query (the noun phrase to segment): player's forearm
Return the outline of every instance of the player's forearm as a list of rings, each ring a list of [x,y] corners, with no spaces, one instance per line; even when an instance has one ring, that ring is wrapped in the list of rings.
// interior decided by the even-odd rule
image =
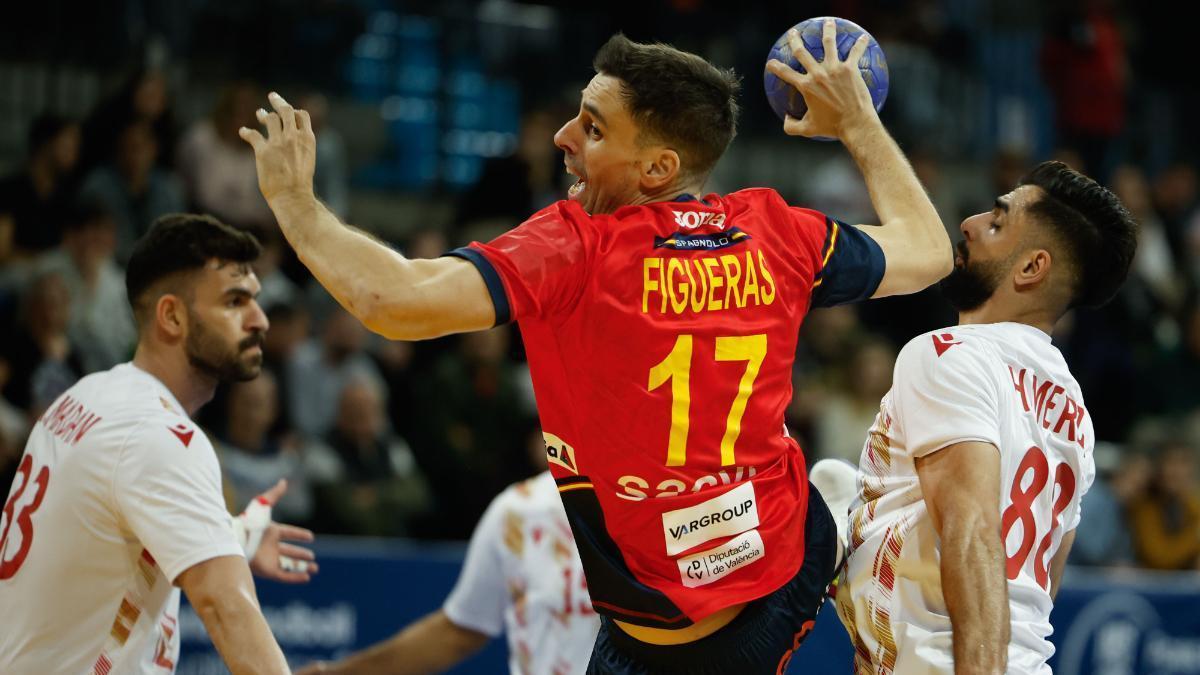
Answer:
[[[446,671],[486,645],[487,637],[454,625],[441,610],[426,616],[389,639],[335,663],[326,665],[321,672],[340,675],[421,675]]]
[[[935,208],[908,161],[877,116],[872,115],[847,127],[842,140],[861,171],[880,222],[886,228],[895,228],[905,243],[906,264],[913,266],[917,277],[913,283],[922,288],[940,279],[952,270],[953,258],[950,239]]]
[[[256,601],[243,591],[233,590],[228,593],[198,598],[189,597],[197,614],[201,618],[216,649],[233,675],[274,674],[285,674],[290,673],[287,663],[266,622]]]
[[[956,675],[975,674],[1001,675],[1005,672],[1010,631],[1010,622],[1003,550],[995,528],[988,523],[967,516],[944,520],[941,532],[941,572],[943,591],[952,626],[955,669]]]
[[[429,303],[421,303],[421,281],[412,261],[362,232],[343,224],[334,214],[309,193],[275,196],[270,205],[284,234],[300,259],[338,302],[370,329],[393,339],[420,339],[430,336],[422,328],[426,317],[421,314]],[[407,326],[410,334],[395,334],[396,326]]]

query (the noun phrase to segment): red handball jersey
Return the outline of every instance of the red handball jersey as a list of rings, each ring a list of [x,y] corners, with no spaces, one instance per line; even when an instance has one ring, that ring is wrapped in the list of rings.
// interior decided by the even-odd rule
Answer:
[[[493,241],[452,252],[475,263],[490,289],[499,323],[517,320],[524,339],[550,463],[576,539],[595,609],[616,619],[650,627],[682,628],[722,608],[768,595],[794,576],[803,562],[808,483],[803,455],[784,427],[784,413],[792,395],[792,369],[800,325],[810,307],[864,299],[873,294],[883,274],[883,254],[874,240],[813,210],[789,207],[774,190],[752,189],[731,194],[619,208],[613,215],[588,215],[577,202],[559,201]]]

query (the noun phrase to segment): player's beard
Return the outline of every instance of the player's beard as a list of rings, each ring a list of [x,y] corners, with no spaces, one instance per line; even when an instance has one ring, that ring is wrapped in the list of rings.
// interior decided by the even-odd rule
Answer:
[[[1000,284],[1011,261],[1000,260],[971,262],[965,242],[960,242],[956,248],[963,261],[961,266],[956,266],[952,273],[939,282],[939,288],[942,294],[957,312],[966,312],[975,310],[991,298]]]
[[[262,352],[252,355],[245,353],[251,348],[257,346],[261,349],[264,340],[262,332],[257,332],[239,342],[232,352],[221,338],[213,333],[196,314],[189,312],[189,331],[185,344],[187,357],[190,365],[197,370],[221,382],[238,382],[252,380],[260,373],[262,362]]]

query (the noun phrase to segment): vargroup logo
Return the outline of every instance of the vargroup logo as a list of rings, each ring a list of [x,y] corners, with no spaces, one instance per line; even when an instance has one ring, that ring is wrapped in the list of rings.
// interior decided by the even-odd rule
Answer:
[[[667,553],[672,556],[716,538],[738,534],[759,526],[759,521],[753,483],[748,482],[714,498],[693,506],[664,513],[662,517]]]
[[[677,226],[683,229],[695,229],[707,226],[715,227],[721,230],[724,226],[726,217],[723,213],[710,213],[691,211],[672,211]]]
[[[554,434],[543,432],[544,441],[546,445],[548,461],[561,467],[578,476],[578,467],[575,461],[574,452],[572,447]]]
[[[716,250],[730,247],[750,239],[751,236],[734,226],[726,234],[688,235],[678,232],[668,237],[654,237],[654,247],[688,251],[699,250]]]

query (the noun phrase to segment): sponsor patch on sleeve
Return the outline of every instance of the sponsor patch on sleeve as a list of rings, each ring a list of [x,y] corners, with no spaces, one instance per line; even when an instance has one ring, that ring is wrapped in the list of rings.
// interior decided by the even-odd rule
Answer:
[[[747,482],[718,496],[693,506],[664,513],[662,517],[667,554],[672,556],[717,538],[735,535],[757,527],[759,522],[753,482]]]
[[[754,528],[720,546],[677,560],[682,582],[686,587],[692,588],[712,583],[763,558],[765,552],[760,534]]]
[[[577,475],[579,474],[578,467],[575,462],[574,451],[573,447],[554,434],[543,432],[543,436],[547,452],[547,458],[550,463],[555,464]]]

